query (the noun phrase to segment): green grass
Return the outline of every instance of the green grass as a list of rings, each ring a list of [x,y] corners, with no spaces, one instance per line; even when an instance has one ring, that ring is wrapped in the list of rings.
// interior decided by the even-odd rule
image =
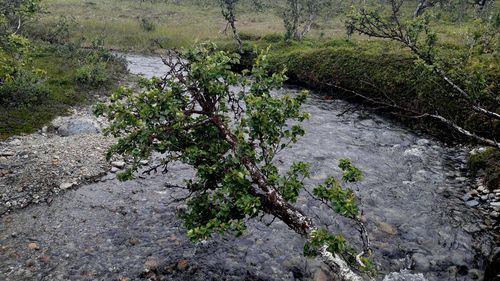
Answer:
[[[169,48],[186,47],[197,41],[231,41],[231,35],[221,33],[226,25],[217,5],[210,5],[192,4],[200,1],[193,1],[184,0],[177,4],[166,1],[157,1],[119,0],[46,0],[42,2],[46,13],[39,14],[39,21],[29,29],[34,35],[45,34],[47,30],[54,29],[63,16],[69,23],[69,41],[86,46],[90,46],[94,40],[101,38],[106,48],[125,51],[150,52],[159,49],[158,42],[164,47]],[[282,11],[269,8],[259,11],[242,6],[238,9],[237,14],[238,21],[237,25],[240,33],[260,37],[277,33],[284,33],[283,20],[278,16]],[[349,7],[345,4],[337,14],[317,21],[316,27],[307,37],[316,40],[344,39],[347,37],[344,24]],[[468,19],[461,23],[446,21],[445,15],[439,17],[434,26],[443,42],[460,43],[465,43],[467,33],[475,28],[475,23]],[[154,30],[148,31],[141,26],[141,19],[145,19],[154,24]],[[411,14],[415,7],[411,4],[407,6],[405,14]],[[355,40],[373,40],[364,36],[354,35]]]
[[[151,52],[158,48],[157,41],[167,48],[186,47],[198,41],[226,41],[231,40],[230,31],[227,35],[222,32],[226,25],[218,7],[214,4],[206,7],[182,1],[180,5],[164,1],[152,3],[133,0],[107,0],[93,1],[71,0],[47,0],[42,2],[47,13],[39,15],[39,22],[30,29],[34,35],[43,34],[46,30],[54,27],[63,16],[70,20],[69,41],[88,47],[95,39],[102,39],[106,48],[125,51]],[[278,16],[280,11],[268,10],[259,12],[251,9],[242,8],[237,13],[238,19],[237,26],[241,33],[261,37],[269,34],[284,33],[283,20]],[[319,20],[316,28],[309,34],[310,38],[342,38],[346,36],[343,17],[334,17],[328,20]],[[141,18],[153,23],[155,27],[153,31],[148,31],[141,27]]]
[[[470,173],[474,176],[479,176],[483,178],[484,182],[491,190],[498,189],[500,186],[500,150],[492,148],[489,148],[483,152],[470,156],[468,160],[468,164]]]
[[[32,133],[51,121],[56,115],[64,115],[69,107],[77,105],[87,104],[93,101],[95,95],[108,95],[117,85],[117,81],[125,70],[124,64],[119,61],[110,60],[107,66],[107,70],[110,80],[105,84],[98,87],[91,87],[87,85],[83,85],[77,81],[77,70],[81,66],[86,55],[93,51],[75,49],[71,50],[66,47],[58,47],[42,46],[35,52],[31,63],[33,68],[40,69],[44,71],[42,88],[49,94],[37,102],[15,106],[0,105],[0,139],[5,139],[11,136],[27,133]]]

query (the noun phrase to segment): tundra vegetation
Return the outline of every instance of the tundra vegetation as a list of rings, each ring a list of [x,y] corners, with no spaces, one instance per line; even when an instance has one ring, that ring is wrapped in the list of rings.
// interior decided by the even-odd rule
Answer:
[[[111,97],[112,104],[99,106],[97,111],[111,119],[109,133],[121,139],[109,153],[131,156],[135,163],[121,178],[130,179],[139,167],[139,162],[157,151],[164,155],[162,166],[166,169],[171,162],[180,161],[196,169],[197,177],[186,183],[188,208],[181,214],[193,240],[208,239],[212,234],[229,232],[238,235],[245,231],[245,220],[265,213],[277,217],[307,240],[303,254],[319,256],[345,280],[360,280],[360,270],[373,275],[368,241],[354,194],[347,183],[361,180],[361,172],[346,159],[339,161],[344,173],[340,180],[331,176],[320,186],[306,187],[304,181],[309,176],[308,163],[298,162],[281,173],[273,160],[279,152],[296,142],[304,132],[300,125],[308,116],[299,109],[308,95],[274,97],[270,92],[286,82],[305,85],[339,97],[368,105],[413,127],[452,141],[481,143],[492,148],[471,160],[471,171],[478,174],[496,171],[487,182],[492,189],[498,187],[500,121],[499,104],[499,48],[500,10],[497,1],[443,0],[382,0],[351,1],[331,0],[282,0],[278,1],[240,0],[114,0],[100,1],[56,0],[34,1],[5,1],[0,16],[0,107],[12,121],[2,121],[1,137],[39,127],[40,123],[14,130],[15,123],[29,119],[25,112],[36,113],[39,108],[45,117],[35,117],[40,122],[46,122],[78,97],[82,102],[90,96],[83,94],[110,84],[117,67],[115,59],[107,50],[154,52],[164,48],[188,47],[184,52],[172,51],[165,61],[171,70],[164,79],[143,80],[139,94],[122,88]],[[333,211],[358,223],[363,247],[351,246],[350,239],[317,227],[316,223],[293,205],[299,194],[309,191],[309,195],[327,204]],[[207,40],[216,41],[219,47],[208,43],[189,48],[194,42]],[[235,86],[244,86],[242,91],[230,91]]]
[[[27,32],[32,26],[37,24],[35,19],[37,14],[44,12],[40,5],[40,1],[32,0],[1,0],[0,5],[0,140],[13,135],[33,132],[51,121],[55,116],[64,114],[69,107],[90,101],[97,95],[111,91],[120,73],[125,72],[124,64],[95,43],[92,50],[85,50],[74,44],[65,41],[68,31],[68,25],[66,21],[60,21],[56,27],[46,31],[47,37],[34,37]]]

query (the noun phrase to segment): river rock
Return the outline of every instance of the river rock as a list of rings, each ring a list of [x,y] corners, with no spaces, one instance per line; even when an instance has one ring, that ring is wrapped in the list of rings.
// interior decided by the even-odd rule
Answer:
[[[159,267],[160,263],[158,259],[154,257],[149,257],[146,261],[144,265],[145,269],[149,271],[154,271]]]
[[[88,134],[96,134],[100,132],[97,124],[92,120],[88,118],[78,118],[76,119],[71,119],[65,122],[65,123],[58,127],[57,131],[58,135],[65,137],[73,135]]]
[[[415,253],[412,257],[413,264],[413,268],[417,271],[421,272],[425,272],[429,271],[430,265],[430,263],[426,256],[420,253]]]
[[[500,202],[492,202],[489,204],[493,207],[500,207]]]
[[[471,201],[467,201],[466,204],[467,206],[471,207],[475,207],[479,205],[479,202],[475,200],[469,200]]]
[[[472,198],[471,194],[467,194],[469,193],[465,194],[462,198],[463,201],[467,202],[471,200]]]
[[[421,146],[429,145],[430,143],[430,141],[426,139],[418,139],[416,143]]]
[[[40,248],[38,244],[36,243],[29,243],[28,245],[28,249],[33,250],[39,250]]]
[[[117,168],[119,169],[123,169],[125,167],[126,163],[123,161],[113,161],[111,164],[112,166]]]
[[[60,189],[62,190],[65,190],[70,188],[74,186],[74,183],[70,183],[66,182],[67,183],[63,183],[60,185]]]
[[[5,150],[5,151],[0,152],[0,156],[6,157],[10,157],[15,155],[15,152],[9,150]]]
[[[177,269],[181,271],[183,271],[187,269],[189,265],[189,261],[185,259],[180,260],[177,264]]]
[[[10,144],[11,145],[16,146],[20,146],[22,144],[21,140],[17,139],[15,139],[11,141]]]
[[[377,222],[378,226],[381,231],[391,235],[395,235],[397,232],[396,228],[392,225],[384,222]]]

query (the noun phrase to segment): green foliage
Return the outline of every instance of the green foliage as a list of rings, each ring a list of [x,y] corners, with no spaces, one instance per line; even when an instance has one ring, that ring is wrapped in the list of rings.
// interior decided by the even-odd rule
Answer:
[[[500,152],[498,149],[490,148],[482,152],[480,152],[470,156],[468,160],[468,166],[470,173],[474,176],[478,176],[483,178],[485,185],[491,189],[498,189],[500,185]]]
[[[107,71],[106,66],[107,66],[105,62],[91,62],[80,67],[77,71],[76,76],[76,80],[80,83],[84,85],[89,85],[95,87],[99,86],[103,84],[108,81]]]
[[[343,172],[342,180],[345,182],[357,182],[362,180],[363,178],[362,173],[363,172],[353,165],[349,159],[341,159],[339,162],[339,168],[341,168],[344,173]]]
[[[345,239],[343,236],[330,234],[326,229],[321,229],[312,233],[311,238],[304,246],[304,255],[310,257],[314,257],[318,255],[322,248],[326,246],[328,251],[332,253],[342,253],[346,251],[348,247]]]
[[[111,99],[111,104],[98,106],[97,113],[108,117],[112,123],[106,132],[120,139],[109,152],[108,157],[118,154],[131,158],[135,163],[120,179],[130,179],[139,167],[138,161],[148,158],[154,151],[164,155],[162,161],[165,166],[174,161],[180,161],[195,168],[197,176],[185,182],[191,195],[187,203],[187,208],[180,213],[188,230],[189,237],[194,240],[208,239],[215,233],[232,233],[237,236],[243,233],[247,219],[266,212],[270,206],[261,200],[259,188],[268,188],[274,190],[287,202],[294,203],[305,188],[304,180],[310,176],[309,163],[296,162],[284,172],[280,172],[274,160],[277,154],[294,143],[305,133],[300,123],[310,117],[308,113],[301,112],[301,107],[307,97],[307,91],[294,96],[273,94],[272,90],[281,88],[285,79],[284,70],[271,73],[267,52],[261,52],[250,71],[246,70],[242,74],[231,71],[231,66],[240,62],[238,55],[216,50],[214,44],[202,44],[184,52],[181,59],[175,60],[185,62],[168,74],[165,80],[154,79],[142,81],[142,90],[138,93],[125,89],[116,92]],[[352,190],[343,187],[332,177],[323,185],[316,188],[314,193],[322,200],[330,202],[341,215],[353,218],[359,213]],[[309,244],[311,254],[318,243],[327,243],[329,251],[342,252],[346,247],[346,241],[340,236],[331,236],[324,232],[316,232]],[[359,180],[362,174],[346,159],[341,162],[346,181]]]
[[[333,208],[338,213],[346,217],[354,219],[359,216],[359,210],[356,203],[356,197],[354,193],[351,189],[347,188],[343,188],[341,184],[338,180],[333,177],[330,177],[325,180],[324,184],[319,185],[313,189],[313,194],[317,197],[323,200]]]
[[[65,114],[67,109],[71,106],[92,102],[95,95],[106,95],[110,88],[115,87],[118,77],[123,74],[126,69],[123,61],[113,57],[109,52],[89,50],[83,50],[73,46],[54,46],[38,45],[30,54],[30,59],[25,61],[23,67],[16,70],[13,75],[0,86],[0,139],[24,133],[31,133],[42,127],[52,120],[55,116]],[[77,80],[77,70],[91,53],[99,57],[101,61],[106,61],[106,70],[108,81],[104,84],[97,88],[80,84]]]
[[[47,42],[51,44],[58,44],[60,45],[69,43],[69,39],[71,36],[71,30],[75,28],[76,22],[73,18],[68,17],[63,14],[53,21],[47,23],[41,24],[33,24],[26,32],[30,38],[34,38]]]
[[[48,90],[41,82],[39,77],[35,76],[32,72],[26,71],[20,71],[12,78],[7,80],[2,84],[0,84],[0,106],[15,108],[16,107],[28,107],[45,102],[48,95]]]

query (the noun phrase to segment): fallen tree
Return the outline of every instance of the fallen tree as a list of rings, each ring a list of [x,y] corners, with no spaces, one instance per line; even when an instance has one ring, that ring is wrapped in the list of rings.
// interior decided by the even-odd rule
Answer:
[[[276,155],[297,141],[304,131],[299,124],[310,116],[300,110],[307,97],[307,91],[295,96],[273,96],[271,90],[280,88],[285,80],[284,72],[269,74],[265,52],[259,56],[251,72],[252,80],[232,71],[230,65],[240,62],[238,56],[216,51],[214,45],[202,45],[181,55],[172,52],[164,61],[171,69],[163,80],[155,79],[143,82],[144,90],[138,94],[124,88],[113,96],[109,105],[99,105],[97,112],[110,118],[111,124],[107,132],[120,139],[107,156],[118,154],[133,157],[134,165],[119,177],[124,180],[132,178],[142,159],[148,159],[153,152],[162,153],[162,167],[167,170],[170,163],[180,161],[193,167],[196,171],[196,177],[185,182],[190,195],[187,199],[187,209],[180,214],[184,220],[190,237],[194,240],[208,240],[213,233],[224,233],[229,232],[238,236],[245,230],[245,220],[266,213],[279,219],[306,239],[304,254],[308,256],[318,256],[343,280],[362,280],[361,271],[371,272],[373,265],[369,258],[371,252],[365,227],[361,221],[361,210],[357,207],[355,194],[351,189],[344,187],[345,183],[361,180],[363,174],[346,159],[340,160],[339,167],[344,171],[341,180],[329,176],[324,183],[314,187],[306,187],[304,180],[309,177],[309,163],[296,162],[284,173],[280,173],[274,161]],[[306,193],[328,206],[331,210],[356,222],[364,248],[356,251],[343,236],[318,227],[317,223],[294,205],[301,193]]]

